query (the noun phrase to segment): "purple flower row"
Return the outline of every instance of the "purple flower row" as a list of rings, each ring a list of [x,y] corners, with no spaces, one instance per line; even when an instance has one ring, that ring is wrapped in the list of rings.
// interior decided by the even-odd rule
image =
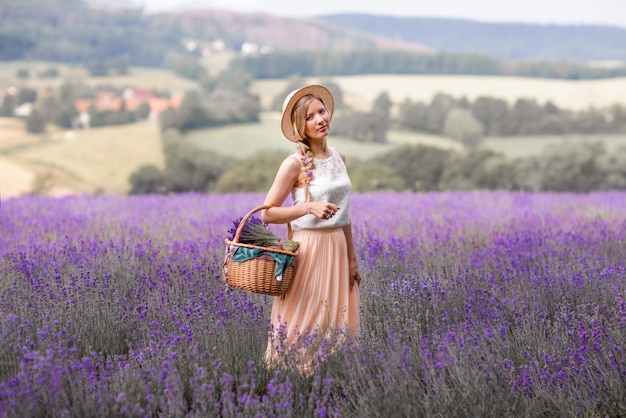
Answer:
[[[352,218],[362,276],[362,338],[351,342],[321,363],[310,378],[290,369],[269,369],[262,363],[269,323],[269,298],[229,289],[220,277],[225,245],[233,220],[259,205],[264,197],[258,194],[149,196],[134,197],[78,196],[61,198],[23,197],[4,201],[0,213],[0,416],[73,415],[160,416],[287,416],[301,414],[320,416],[411,415],[621,415],[626,378],[626,193],[568,194],[534,194],[499,192],[460,193],[374,193],[353,195]],[[279,234],[284,228],[272,225]]]

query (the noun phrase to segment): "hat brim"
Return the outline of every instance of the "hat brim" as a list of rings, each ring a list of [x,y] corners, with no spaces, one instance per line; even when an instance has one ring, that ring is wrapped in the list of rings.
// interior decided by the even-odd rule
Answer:
[[[298,142],[291,119],[292,112],[295,105],[300,98],[309,94],[317,97],[321,97],[331,119],[334,111],[334,100],[332,95],[326,87],[319,85],[309,85],[293,91],[288,95],[283,106],[283,110],[281,124],[281,129],[284,136],[289,140],[293,142]]]

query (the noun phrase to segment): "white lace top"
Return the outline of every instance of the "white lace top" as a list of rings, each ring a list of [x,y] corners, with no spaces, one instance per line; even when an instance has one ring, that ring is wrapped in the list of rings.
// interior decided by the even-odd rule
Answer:
[[[321,219],[311,214],[305,215],[291,222],[292,230],[312,228],[321,228],[340,227],[350,223],[350,197],[352,186],[344,163],[339,153],[336,149],[329,147],[332,156],[325,159],[315,158],[314,163],[313,176],[308,185],[310,196],[310,201],[327,201],[335,204],[340,208],[334,216],[329,219]],[[291,197],[294,205],[305,202],[306,197],[304,187],[294,187],[291,192]],[[301,163],[301,156],[295,152],[292,156]]]

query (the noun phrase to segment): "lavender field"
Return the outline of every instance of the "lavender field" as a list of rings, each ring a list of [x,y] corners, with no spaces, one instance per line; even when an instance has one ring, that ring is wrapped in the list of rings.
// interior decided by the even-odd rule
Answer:
[[[269,322],[270,298],[229,289],[221,279],[225,237],[234,220],[262,203],[263,195],[184,195],[135,197],[77,196],[61,198],[21,197],[2,201],[0,212],[0,417],[306,417],[469,416],[473,417],[626,416],[626,192],[584,195],[470,192],[421,194],[381,193],[353,195],[352,214],[361,270],[362,335],[323,361],[309,377],[289,368],[270,369],[263,362]]]

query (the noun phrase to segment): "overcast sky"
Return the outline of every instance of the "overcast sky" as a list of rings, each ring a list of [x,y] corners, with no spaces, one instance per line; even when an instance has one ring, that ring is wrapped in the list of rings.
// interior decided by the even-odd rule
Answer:
[[[145,12],[172,11],[187,6],[228,10],[240,12],[263,12],[282,16],[309,17],[322,14],[347,13],[365,13],[407,17],[440,17],[457,18],[493,22],[551,23],[562,24],[606,24],[620,26],[626,28],[626,0],[526,0],[522,1],[490,0],[437,0],[423,1],[401,0],[380,0],[376,1],[358,0],[194,0],[132,0],[138,4],[143,4]]]

